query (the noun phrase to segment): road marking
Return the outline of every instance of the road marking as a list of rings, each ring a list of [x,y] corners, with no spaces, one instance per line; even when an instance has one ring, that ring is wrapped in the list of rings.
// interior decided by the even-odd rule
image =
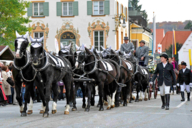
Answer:
[[[176,108],[179,108],[184,105],[187,101],[187,100],[186,98],[185,102],[180,103]],[[192,97],[191,95],[190,100]]]

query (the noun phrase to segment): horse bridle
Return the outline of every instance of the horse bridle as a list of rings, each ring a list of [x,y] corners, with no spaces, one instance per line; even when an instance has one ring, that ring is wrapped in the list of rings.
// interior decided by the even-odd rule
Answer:
[[[20,50],[21,54],[21,59],[24,55],[26,58],[26,54],[25,56],[23,52],[25,51],[21,51],[21,46],[20,48],[16,48],[16,52],[18,50]],[[28,39],[24,38],[22,34],[22,37],[17,37],[16,39],[18,42],[18,39],[25,39],[23,40],[28,42]]]

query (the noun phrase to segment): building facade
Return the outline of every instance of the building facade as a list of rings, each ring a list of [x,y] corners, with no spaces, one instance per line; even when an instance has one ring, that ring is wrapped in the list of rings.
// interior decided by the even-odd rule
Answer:
[[[27,25],[32,28],[30,35],[34,38],[39,38],[44,36],[44,48],[49,51],[55,51],[55,39],[58,43],[59,49],[63,46],[73,42],[75,48],[75,44],[79,45],[84,44],[89,48],[93,46],[99,50],[101,50],[100,46],[106,47],[110,46],[114,49],[119,49],[121,44],[123,43],[123,37],[129,35],[128,27],[128,1],[122,0],[62,0],[26,0],[31,2],[30,6],[27,10],[27,15],[32,22]],[[126,27],[122,27],[123,19],[118,17],[122,14],[126,15],[124,16]]]

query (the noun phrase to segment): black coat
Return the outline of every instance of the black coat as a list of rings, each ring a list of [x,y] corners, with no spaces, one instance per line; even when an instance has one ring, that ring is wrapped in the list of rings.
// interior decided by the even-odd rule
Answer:
[[[184,82],[186,85],[189,85],[189,83],[192,83],[192,75],[190,69],[186,68],[185,72],[184,73],[182,68],[179,72],[179,73],[178,77],[177,82],[178,83],[181,85],[183,85]]]
[[[164,67],[166,68],[164,68],[162,63],[159,63],[159,65],[158,63],[154,74],[152,80],[153,81],[157,78],[157,74],[159,74],[158,81],[158,85],[161,86],[163,85],[163,81],[164,82],[166,86],[176,85],[176,78],[175,74],[173,70],[173,65],[169,63],[166,63],[168,64]],[[172,82],[173,79],[173,84]]]

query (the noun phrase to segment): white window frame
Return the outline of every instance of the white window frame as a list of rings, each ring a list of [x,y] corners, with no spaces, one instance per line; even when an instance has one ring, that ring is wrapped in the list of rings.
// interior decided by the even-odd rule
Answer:
[[[105,6],[104,5],[104,1],[93,1],[93,11],[93,15],[104,15],[104,10]],[[94,3],[98,3],[98,14],[95,14],[94,11],[95,13],[94,7]],[[100,2],[103,2],[103,14],[100,14]]]
[[[94,48],[95,46],[95,32],[98,32],[98,51],[101,51],[103,49],[100,49],[101,46],[100,41],[101,43],[100,36],[100,32],[103,32],[103,42],[102,40],[103,44],[103,48],[104,46],[104,37],[105,39],[104,35],[104,31],[94,31],[94,39],[93,37],[94,41]]]
[[[35,35],[35,33],[38,33],[38,39],[41,38],[40,35],[40,33],[43,33],[43,37],[44,36],[44,32],[38,32],[34,32],[34,38],[36,38]]]
[[[73,2],[62,2],[62,16],[68,16],[73,16]],[[64,3],[67,3],[67,15],[64,15]],[[69,3],[72,3],[72,14],[70,15],[69,14]]]
[[[42,3],[43,5],[43,2],[38,2],[40,3],[34,2],[36,3],[33,3],[33,16],[44,16],[44,12],[43,10],[43,15],[40,15],[40,4]],[[34,4],[39,4],[38,5],[38,15],[34,15]]]

